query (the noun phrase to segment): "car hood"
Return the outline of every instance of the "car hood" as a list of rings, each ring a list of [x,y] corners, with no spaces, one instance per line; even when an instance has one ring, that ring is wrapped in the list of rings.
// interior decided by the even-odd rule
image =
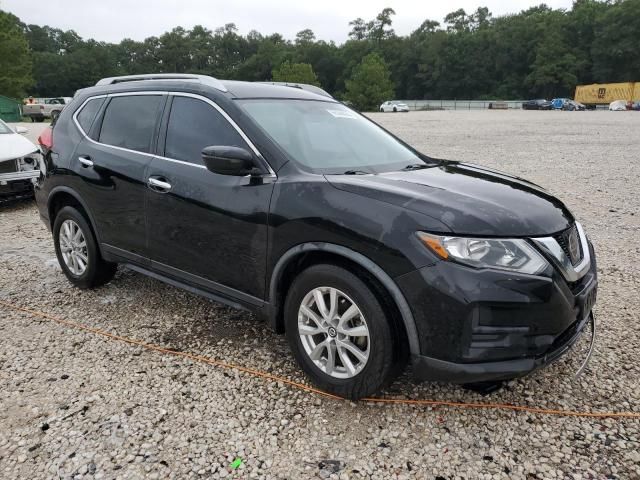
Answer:
[[[369,175],[328,175],[327,180],[336,188],[396,205],[418,212],[438,220],[449,228],[451,234],[505,237],[523,237],[544,236],[564,230],[572,224],[574,219],[563,203],[538,186],[525,180],[476,165],[444,161],[440,165],[426,169]]]
[[[32,153],[38,151],[38,147],[26,138],[19,134],[13,133],[9,133],[5,134],[0,134],[0,161],[12,160]]]

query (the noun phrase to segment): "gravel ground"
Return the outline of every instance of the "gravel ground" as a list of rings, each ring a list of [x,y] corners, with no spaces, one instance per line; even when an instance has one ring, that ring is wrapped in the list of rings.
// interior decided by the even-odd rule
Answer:
[[[455,479],[640,478],[640,421],[547,416],[507,411],[358,403],[328,399],[274,382],[113,341],[0,307],[0,478],[216,478]],[[583,224],[597,247],[601,283],[597,308],[600,333],[596,352],[587,371],[577,380],[572,374],[585,352],[586,338],[562,360],[545,370],[510,383],[487,398],[451,385],[430,383],[414,384],[407,374],[383,393],[387,396],[472,402],[491,402],[586,411],[640,411],[640,295],[640,241],[637,146],[640,118],[638,113],[580,112],[458,111],[371,115],[379,122],[424,151],[438,157],[471,161],[528,178],[563,198]],[[137,339],[304,381],[283,338],[275,335],[251,315],[210,302],[122,268],[112,283],[89,293],[72,288],[57,265],[49,231],[41,224],[32,201],[0,207],[0,299]],[[238,456],[244,464],[234,471],[228,466]]]

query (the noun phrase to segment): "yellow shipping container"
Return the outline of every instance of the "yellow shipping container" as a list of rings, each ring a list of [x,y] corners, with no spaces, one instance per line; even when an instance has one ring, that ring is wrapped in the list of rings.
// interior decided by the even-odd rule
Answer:
[[[582,85],[576,86],[575,101],[588,105],[608,104],[617,100],[624,100],[629,101],[636,100],[640,100],[640,82],[627,82],[623,83],[601,84]]]

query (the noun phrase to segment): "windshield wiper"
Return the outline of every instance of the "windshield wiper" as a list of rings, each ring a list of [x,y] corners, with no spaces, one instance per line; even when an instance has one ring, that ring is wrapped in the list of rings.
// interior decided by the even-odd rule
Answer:
[[[342,173],[345,175],[365,175],[371,173],[361,170],[348,170]]]
[[[404,171],[418,170],[420,169],[429,168],[429,165],[422,163],[420,164],[410,164],[401,169]]]

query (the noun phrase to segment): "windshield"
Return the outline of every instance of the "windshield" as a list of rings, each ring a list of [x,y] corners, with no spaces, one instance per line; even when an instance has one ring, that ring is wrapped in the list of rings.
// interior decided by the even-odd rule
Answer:
[[[320,174],[363,173],[380,173],[404,168],[410,165],[425,165],[423,160],[413,151],[401,143],[376,125],[341,104],[329,102],[297,100],[267,99],[253,99],[238,101],[244,110],[285,152],[294,161],[306,169]]]
[[[1,119],[0,122],[0,134],[10,134],[14,133]]]

